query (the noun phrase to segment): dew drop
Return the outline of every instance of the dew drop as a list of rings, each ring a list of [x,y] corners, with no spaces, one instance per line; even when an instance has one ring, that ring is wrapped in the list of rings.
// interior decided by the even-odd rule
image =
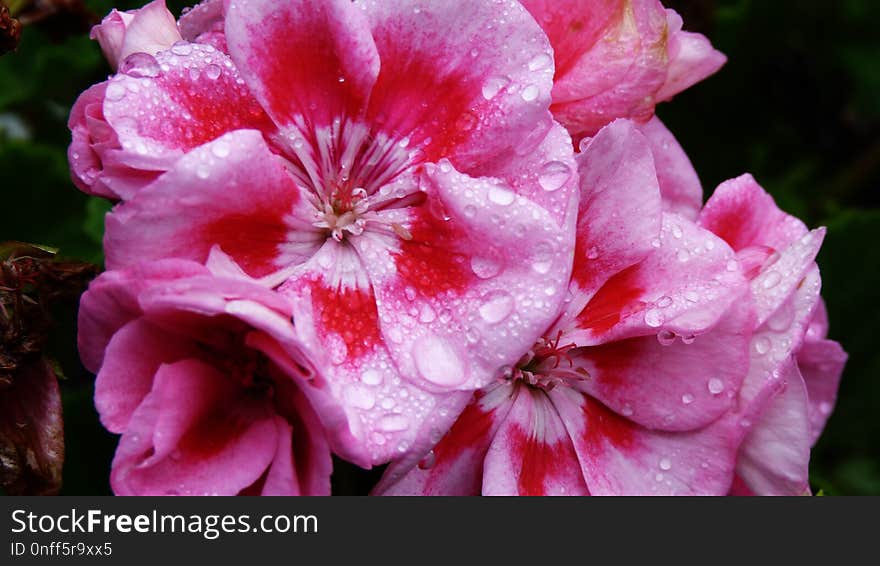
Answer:
[[[674,332],[667,330],[661,330],[657,335],[658,341],[661,345],[666,346],[672,345],[675,341],[676,336]]]
[[[476,276],[482,279],[488,279],[497,275],[501,270],[501,265],[493,259],[475,256],[471,260],[471,268]]]
[[[755,340],[754,344],[754,348],[757,353],[761,355],[765,354],[769,351],[772,346],[770,339],[766,336],[761,336]]]
[[[537,71],[543,69],[547,67],[552,63],[552,59],[549,55],[542,53],[533,58],[528,64],[529,71]]]
[[[774,287],[780,283],[782,278],[780,274],[776,271],[770,271],[764,278],[761,286],[765,289],[770,289]]]
[[[667,458],[662,458],[659,462],[659,468],[662,470],[666,471],[670,470],[672,466],[671,461]]]
[[[381,384],[383,380],[382,375],[378,370],[372,369],[368,369],[363,372],[361,376],[361,381],[365,384],[369,385],[374,386]]]
[[[489,200],[494,203],[503,206],[507,206],[513,203],[516,195],[511,191],[502,187],[495,185],[493,185],[489,188],[488,195]]]
[[[533,101],[537,99],[540,93],[540,89],[535,85],[528,85],[522,90],[521,95],[522,99],[527,102]]]
[[[186,56],[192,52],[192,45],[185,41],[178,41],[173,44],[170,51],[176,55],[182,56]]]
[[[506,292],[502,291],[498,291],[489,295],[484,303],[479,309],[480,316],[487,322],[491,324],[496,324],[508,318],[513,310],[515,302],[512,296]]]
[[[645,314],[645,322],[649,327],[653,328],[657,328],[661,326],[664,322],[664,318],[662,313],[659,309],[653,308],[655,309],[649,309]]]
[[[683,394],[681,398],[682,403],[686,405],[690,405],[694,401],[694,397],[692,395],[688,394]]]
[[[451,387],[459,385],[467,379],[463,362],[454,348],[445,340],[435,335],[429,334],[417,340],[413,345],[412,354],[418,372],[426,380],[440,386]]]
[[[220,65],[212,64],[207,66],[205,70],[205,74],[208,79],[213,80],[217,80],[220,76],[222,71]]]
[[[494,76],[487,79],[482,88],[482,94],[485,99],[489,100],[493,98],[510,83],[510,79],[503,76]]]
[[[568,182],[572,175],[572,169],[567,165],[559,161],[550,161],[543,165],[539,173],[538,182],[545,191],[552,192],[558,190]]]
[[[400,415],[388,415],[379,420],[378,427],[385,432],[398,432],[406,430],[409,428],[409,420],[406,416]]]
[[[724,389],[724,383],[718,378],[711,378],[708,382],[707,386],[710,393],[714,395],[720,394]]]
[[[365,410],[372,409],[375,405],[375,398],[372,392],[370,392],[368,388],[356,384],[345,387],[344,396],[347,402],[353,407]]]
[[[136,52],[128,56],[122,63],[119,68],[119,72],[138,78],[149,77],[149,78],[156,77],[160,74],[161,70],[159,64],[153,56],[147,53],[141,52]]]

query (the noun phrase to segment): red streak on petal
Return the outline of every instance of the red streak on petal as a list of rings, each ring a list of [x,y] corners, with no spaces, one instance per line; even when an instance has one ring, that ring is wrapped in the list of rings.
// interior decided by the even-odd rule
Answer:
[[[339,81],[346,76],[342,62],[346,54],[339,51],[345,48],[335,44],[334,35],[339,31],[329,29],[327,10],[319,5],[295,17],[283,10],[273,14],[273,18],[260,22],[260,28],[251,32],[265,40],[253,43],[254,53],[251,58],[262,83],[268,86],[264,94],[271,114],[281,121],[288,121],[298,114],[312,121],[312,126],[328,126],[335,118],[345,116],[356,117],[361,115],[364,104],[363,96],[351,81]]]
[[[245,272],[254,277],[260,277],[273,273],[281,267],[274,262],[279,254],[279,246],[286,241],[289,230],[284,221],[284,217],[293,205],[293,198],[286,202],[278,202],[277,206],[261,208],[248,213],[233,214],[218,218],[201,227],[197,238],[210,246],[217,244],[239,264]],[[296,197],[295,193],[291,193],[291,197]]]
[[[409,137],[411,147],[424,146],[425,162],[434,162],[443,157],[450,157],[456,147],[469,138],[477,124],[478,118],[469,112],[476,102],[481,102],[481,78],[466,75],[458,69],[449,69],[448,64],[435,54],[407,51],[411,46],[393,38],[384,38],[379,35],[376,39],[382,58],[381,72],[371,94],[368,118],[382,131],[398,139]],[[431,141],[424,145],[428,137]]]
[[[722,214],[713,216],[707,227],[731,246],[737,252],[751,244],[754,239],[754,212],[751,201],[739,199],[730,199]]]
[[[638,266],[632,266],[609,279],[589,302],[576,319],[582,328],[592,330],[596,335],[606,332],[626,316],[639,309],[645,304],[639,300],[645,290],[638,283]]]
[[[512,427],[511,432],[511,451],[518,456],[521,463],[521,468],[518,483],[518,489],[519,495],[530,496],[537,496],[546,495],[545,483],[548,478],[569,476],[570,466],[575,466],[579,474],[577,457],[570,442],[564,438],[560,441],[553,443],[542,442],[532,436],[526,434],[520,427]]]
[[[187,75],[166,73],[159,81],[158,87],[168,94],[172,101],[192,117],[188,120],[182,120],[178,110],[172,110],[173,114],[159,115],[155,121],[141,120],[138,127],[142,135],[165,142],[172,147],[188,150],[213,140],[228,132],[240,129],[255,129],[266,131],[274,129],[272,123],[244,86],[236,84],[235,79],[225,71],[215,82],[206,79],[194,80]],[[159,109],[160,114],[168,112]]]
[[[412,239],[402,241],[400,253],[394,255],[398,272],[405,282],[419,291],[425,296],[430,297],[450,291],[460,291],[466,288],[475,277],[464,254],[457,252],[457,248],[469,245],[467,238],[459,226],[453,221],[444,221],[427,212],[424,208],[418,208],[410,231]]]
[[[435,463],[438,468],[442,462],[454,460],[463,452],[470,449],[485,449],[489,442],[489,434],[493,423],[495,408],[485,413],[481,407],[479,401],[475,399],[463,411],[444,438],[434,448]]]
[[[636,438],[635,434],[637,425],[613,412],[600,403],[586,397],[583,409],[585,420],[585,428],[583,434],[583,441],[589,456],[599,457],[609,446],[621,451],[628,451],[636,445]]]
[[[210,458],[221,452],[224,448],[235,441],[247,428],[249,424],[249,419],[227,406],[217,407],[204,415],[190,428],[182,436],[177,446],[186,459],[191,459],[196,461]]]
[[[626,387],[630,385],[639,386],[626,378],[631,365],[628,361],[641,359],[645,354],[642,350],[643,344],[642,339],[629,339],[616,341],[586,349],[584,355],[595,364],[595,373],[591,373],[592,378],[598,386],[605,390]]]
[[[363,291],[359,289],[330,289],[317,280],[313,280],[311,284],[312,301],[319,328],[325,333],[332,333],[341,337],[347,348],[349,360],[357,359],[372,350],[381,340],[376,302],[372,291]]]

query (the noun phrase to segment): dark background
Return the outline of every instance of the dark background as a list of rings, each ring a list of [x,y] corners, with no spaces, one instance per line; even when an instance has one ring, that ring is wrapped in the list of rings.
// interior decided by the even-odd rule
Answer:
[[[812,486],[826,494],[880,494],[880,354],[874,340],[880,327],[880,210],[880,34],[875,30],[880,19],[880,3],[875,0],[839,0],[831,2],[796,0],[666,0],[665,5],[683,13],[686,29],[705,33],[730,60],[717,74],[657,110],[689,154],[702,179],[707,196],[720,181],[750,171],[785,210],[804,219],[811,227],[824,225],[830,229],[819,259],[831,322],[831,337],[841,342],[851,356],[841,384],[838,406],[812,455]],[[66,256],[100,263],[105,202],[84,196],[70,183],[65,152],[70,137],[65,122],[76,95],[109,74],[98,47],[72,18],[26,28],[18,52],[0,57],[0,241],[14,239],[56,246]],[[91,402],[93,378],[82,369],[75,354],[74,305],[59,314],[50,349],[67,376],[62,383],[67,449],[63,494],[110,493],[107,481],[115,440],[99,424]],[[338,492],[364,492],[371,478],[343,468],[333,479]],[[105,15],[113,5],[130,10],[145,2],[88,0],[86,6],[93,14]],[[169,6],[176,15],[185,3],[169,1]]]

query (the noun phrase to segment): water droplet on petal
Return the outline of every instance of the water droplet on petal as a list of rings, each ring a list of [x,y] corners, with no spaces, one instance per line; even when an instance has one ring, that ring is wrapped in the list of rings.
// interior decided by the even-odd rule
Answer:
[[[694,397],[692,395],[688,394],[683,394],[681,398],[682,403],[686,405],[690,404],[694,401]]]
[[[552,63],[552,59],[548,54],[542,53],[533,58],[528,64],[529,71],[537,71],[543,69],[547,67]]]
[[[661,330],[657,335],[658,342],[662,345],[667,346],[672,345],[675,341],[676,336],[674,332],[667,330]]]
[[[707,386],[710,393],[714,395],[720,394],[724,389],[724,383],[718,378],[711,378],[708,382]]]
[[[185,56],[189,55],[192,51],[192,45],[185,41],[178,41],[173,44],[170,51],[176,55]]]
[[[157,77],[161,71],[159,64],[153,56],[147,53],[141,52],[136,52],[128,56],[119,67],[119,72],[138,78],[149,77]]]
[[[497,275],[501,270],[501,264],[492,259],[481,257],[473,257],[471,260],[471,268],[476,276],[482,279],[488,279]]]
[[[511,191],[502,187],[495,185],[493,185],[489,188],[488,195],[489,200],[494,203],[503,206],[507,206],[513,203],[516,195]]]
[[[662,313],[659,309],[653,308],[655,309],[649,309],[645,314],[645,322],[649,327],[656,328],[660,327],[664,321],[664,317]]]
[[[510,83],[510,79],[503,76],[494,76],[487,79],[482,88],[482,94],[485,99],[489,100],[493,98]]]
[[[659,466],[661,470],[667,471],[671,469],[672,465],[670,460],[667,458],[662,458],[659,462]]]
[[[378,427],[385,432],[398,432],[406,430],[409,428],[409,420],[406,416],[400,415],[388,415],[379,420]]]
[[[381,374],[378,370],[372,369],[367,369],[361,376],[361,381],[365,384],[373,386],[381,384],[383,379]]]
[[[347,403],[356,408],[367,410],[372,409],[375,405],[375,398],[372,392],[368,388],[355,384],[347,387],[344,391],[344,397]]]
[[[504,291],[498,291],[489,295],[484,303],[479,309],[480,316],[487,322],[491,324],[496,324],[506,319],[512,312],[515,304],[512,296]]]
[[[545,191],[552,192],[558,190],[568,182],[572,175],[572,169],[567,165],[559,161],[550,161],[543,165],[539,173],[538,182]]]
[[[215,80],[219,78],[222,72],[221,67],[215,64],[212,64],[207,66],[205,70],[205,74],[209,80]]]
[[[412,355],[418,372],[426,380],[440,386],[447,387],[452,387],[462,384],[467,378],[463,362],[454,347],[441,337],[430,334],[421,338],[414,343],[412,350]]]
[[[528,85],[522,90],[521,95],[522,99],[527,102],[533,101],[537,99],[540,93],[540,89],[535,85]]]

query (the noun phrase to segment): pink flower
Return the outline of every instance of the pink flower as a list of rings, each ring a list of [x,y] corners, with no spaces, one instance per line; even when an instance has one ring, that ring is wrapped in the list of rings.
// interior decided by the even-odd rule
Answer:
[[[553,90],[553,115],[577,138],[592,135],[615,118],[630,118],[643,123],[652,117],[656,103],[664,101],[717,71],[726,61],[724,55],[714,49],[706,38],[699,34],[682,31],[682,19],[675,11],[664,9],[659,0],[522,0],[524,4],[547,33],[554,48],[556,67],[556,75]]]
[[[114,10],[92,29],[90,36],[98,41],[111,67],[115,70],[120,63],[133,53],[154,53],[168,48],[174,43],[182,39],[173,15],[166,9],[165,0],[154,0],[140,9],[124,12]]]
[[[700,215],[700,224],[720,236],[735,250],[749,280],[757,312],[756,330],[751,342],[749,371],[739,398],[743,425],[751,430],[739,450],[734,492],[767,495],[794,495],[809,493],[808,468],[811,447],[819,436],[834,405],[840,378],[847,356],[838,343],[826,339],[829,321],[820,297],[821,280],[815,258],[824,237],[824,229],[810,231],[797,219],[779,210],[770,196],[748,174],[720,185]]]
[[[754,316],[748,285],[731,248],[723,240],[678,214],[662,211],[661,194],[648,141],[630,122],[616,121],[601,131],[580,154],[581,196],[574,267],[569,296],[559,316],[534,346],[521,351],[521,360],[498,382],[477,393],[445,437],[415,466],[420,454],[392,464],[376,491],[388,494],[570,494],[725,494],[731,485],[742,432],[736,423],[736,397],[746,375]]]
[[[184,260],[165,260],[102,274],[82,297],[79,318],[79,346],[84,365],[97,374],[95,400],[102,422],[111,432],[122,434],[112,465],[111,484],[116,494],[217,494],[312,495],[329,494],[331,465],[329,446],[313,404],[323,404],[320,379],[302,356],[290,322],[291,306],[276,293],[244,280],[213,276],[206,267]],[[326,405],[320,410],[324,422],[333,418],[333,409]]]
[[[117,75],[108,82],[103,112],[120,140],[125,160],[168,169],[116,208],[107,218],[106,249],[108,268],[120,269],[139,261],[175,256],[204,262],[216,246],[229,258],[230,269],[274,288],[292,302],[296,331],[335,397],[344,404],[355,441],[339,452],[366,467],[436,441],[474,390],[490,382],[501,367],[512,364],[545,329],[557,311],[571,270],[577,177],[570,138],[549,114],[553,67],[548,39],[517,1],[438,2],[416,8],[404,1],[325,2],[246,0],[229,4],[223,22],[228,55],[207,44],[179,43],[136,72]],[[543,69],[532,68],[535,59],[551,60]]]
[[[554,49],[555,67],[552,110],[554,117],[568,129],[576,145],[584,143],[603,126],[618,118],[628,118],[637,121],[650,143],[656,166],[664,209],[695,220],[702,205],[702,188],[698,177],[685,153],[673,136],[654,114],[655,104],[666,100],[717,71],[726,61],[725,56],[714,49],[703,35],[682,31],[682,21],[676,11],[665,9],[658,0],[522,0],[524,4],[547,33]],[[542,61],[535,60],[532,66],[539,67]]]

